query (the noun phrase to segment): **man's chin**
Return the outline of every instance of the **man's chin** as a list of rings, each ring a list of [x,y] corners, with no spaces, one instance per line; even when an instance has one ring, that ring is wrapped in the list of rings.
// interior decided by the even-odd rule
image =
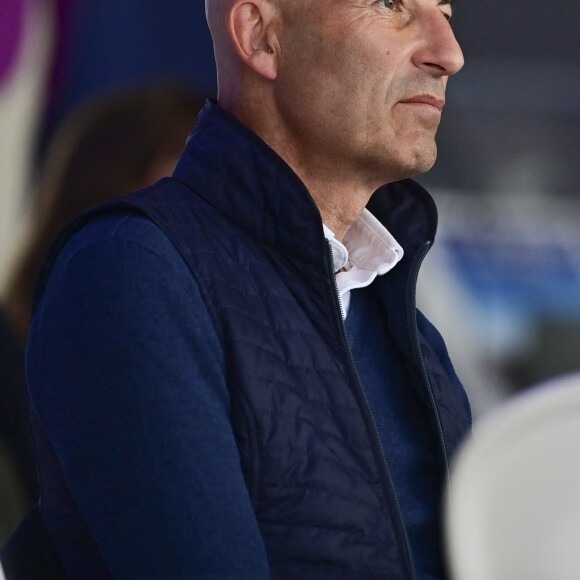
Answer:
[[[410,169],[414,175],[422,174],[430,170],[434,165],[437,158],[437,147],[435,141],[433,140],[429,144],[422,147],[415,154],[412,158]]]
[[[434,166],[437,156],[437,148],[434,142],[431,146],[414,152],[405,159],[403,159],[395,172],[397,181],[413,177],[427,172]]]

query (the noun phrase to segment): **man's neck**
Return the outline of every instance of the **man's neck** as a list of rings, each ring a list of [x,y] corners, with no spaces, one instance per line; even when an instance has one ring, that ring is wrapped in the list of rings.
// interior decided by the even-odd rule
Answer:
[[[363,211],[375,189],[370,187],[362,187],[354,182],[345,180],[315,180],[299,174],[313,198],[321,214],[323,223],[332,230],[337,240],[342,241],[347,232]]]
[[[269,143],[296,173],[305,185],[315,202],[321,214],[323,222],[333,231],[337,239],[341,240],[354,222],[360,215],[375,191],[382,184],[381,177],[377,176],[369,177],[367,168],[356,167],[347,160],[342,163],[336,160],[309,150],[298,151],[289,146],[289,140],[283,141],[277,141],[275,137]]]
[[[251,106],[245,108],[238,104],[231,112],[250,128],[284,159],[303,182],[313,198],[321,214],[323,222],[333,231],[337,239],[341,240],[354,222],[360,215],[374,192],[382,183],[378,176],[369,177],[367,168],[349,166],[348,162],[342,163],[316,151],[315,147],[307,147],[294,137],[293,133],[288,131],[274,109],[266,110],[264,104],[259,115],[253,107],[253,101],[249,101]]]

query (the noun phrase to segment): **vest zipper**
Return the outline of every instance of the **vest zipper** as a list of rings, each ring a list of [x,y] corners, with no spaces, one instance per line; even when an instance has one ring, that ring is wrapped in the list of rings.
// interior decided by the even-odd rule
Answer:
[[[445,439],[439,412],[431,384],[421,350],[419,333],[416,312],[416,288],[420,267],[425,257],[431,248],[432,242],[426,242],[421,252],[416,258],[416,262],[412,271],[412,283],[409,290],[411,293],[411,299],[407,302],[410,306],[410,310],[408,314],[413,325],[415,354],[420,367],[421,371],[428,393],[436,423],[443,457],[447,486],[450,486],[450,472],[449,461]]]
[[[327,266],[330,277],[333,282],[335,303],[335,310],[338,314],[339,324],[342,332],[342,336],[349,358],[352,367],[359,391],[361,393],[365,406],[365,410],[373,429],[376,441],[383,463],[384,473],[393,496],[405,542],[407,553],[408,562],[412,580],[416,580],[416,570],[406,526],[403,517],[399,499],[393,482],[391,477],[387,457],[380,436],[376,420],[372,411],[369,399],[357,369],[353,354],[348,340],[346,328],[342,313],[342,305],[333,265],[334,263],[331,247],[327,240],[326,244],[327,252]]]

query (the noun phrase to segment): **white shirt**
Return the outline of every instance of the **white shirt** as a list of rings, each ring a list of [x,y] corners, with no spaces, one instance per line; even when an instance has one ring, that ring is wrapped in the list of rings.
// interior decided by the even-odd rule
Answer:
[[[350,293],[351,289],[366,287],[378,276],[383,275],[392,269],[403,257],[403,249],[389,232],[368,210],[364,209],[360,216],[352,225],[346,234],[342,243],[335,238],[334,234],[327,226],[323,225],[325,238],[329,241],[332,252],[337,285],[344,320],[347,315],[350,302]]]

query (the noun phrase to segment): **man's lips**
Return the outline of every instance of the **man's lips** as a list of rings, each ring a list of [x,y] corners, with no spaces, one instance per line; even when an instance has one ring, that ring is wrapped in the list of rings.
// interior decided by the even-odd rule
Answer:
[[[433,95],[425,94],[421,94],[423,95],[418,95],[399,101],[400,103],[405,104],[421,106],[430,107],[435,109],[440,112],[441,112],[445,104],[445,100],[437,97]]]

